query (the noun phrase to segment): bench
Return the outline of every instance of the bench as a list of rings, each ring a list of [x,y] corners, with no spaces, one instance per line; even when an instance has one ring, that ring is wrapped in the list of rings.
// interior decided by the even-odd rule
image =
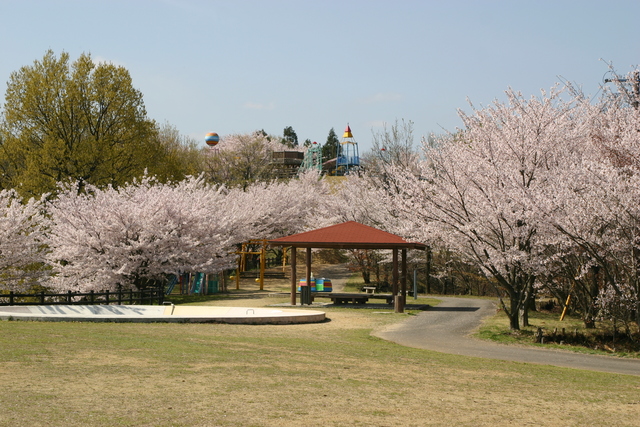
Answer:
[[[365,304],[369,298],[367,294],[345,294],[341,295],[334,295],[330,297],[333,303],[338,305],[342,304],[346,304],[350,302],[354,304]]]
[[[316,298],[321,297],[326,298],[330,298],[334,304],[339,305],[351,303],[356,304],[365,304],[371,299],[385,299],[387,304],[393,304],[393,296],[389,294],[358,293],[332,293],[312,292],[311,297],[312,302]]]
[[[366,293],[375,294],[376,287],[368,287],[364,286],[366,287],[362,287],[362,290]]]

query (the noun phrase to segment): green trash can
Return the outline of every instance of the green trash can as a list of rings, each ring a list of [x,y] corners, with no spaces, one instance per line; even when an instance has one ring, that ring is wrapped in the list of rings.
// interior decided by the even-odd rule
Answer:
[[[212,279],[208,280],[207,293],[210,294],[218,293],[219,291],[219,285],[217,277],[216,279]]]

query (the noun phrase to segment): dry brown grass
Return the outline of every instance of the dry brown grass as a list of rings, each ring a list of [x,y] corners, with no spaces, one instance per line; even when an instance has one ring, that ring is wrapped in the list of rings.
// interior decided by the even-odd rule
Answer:
[[[146,324],[0,322],[0,426],[394,426],[461,425],[636,426],[640,410],[640,381],[635,377],[456,356],[402,347],[370,336],[370,331],[404,319],[411,314],[396,314],[386,310],[327,308],[328,323],[297,325]],[[258,298],[253,288],[215,303],[258,307],[289,300],[267,296],[271,289]]]

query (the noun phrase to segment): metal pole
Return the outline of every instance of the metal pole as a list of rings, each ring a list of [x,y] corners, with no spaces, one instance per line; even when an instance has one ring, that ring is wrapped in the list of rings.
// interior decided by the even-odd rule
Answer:
[[[417,269],[414,268],[413,275],[413,288],[414,300],[416,300],[418,299],[417,282]]]
[[[633,85],[634,99],[632,103],[633,107],[636,109],[638,109],[640,105],[640,72],[636,70],[633,74],[634,78]]]

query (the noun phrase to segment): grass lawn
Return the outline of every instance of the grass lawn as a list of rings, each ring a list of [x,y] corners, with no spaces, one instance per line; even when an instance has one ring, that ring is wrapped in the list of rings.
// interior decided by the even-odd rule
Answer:
[[[363,426],[488,425],[637,426],[640,409],[640,381],[637,377],[465,357],[403,347],[371,336],[370,331],[404,319],[412,313],[398,314],[386,309],[326,308],[328,322],[306,325],[140,324],[0,321],[0,426]],[[257,307],[288,301],[258,293],[239,292],[205,303]]]
[[[613,339],[611,325],[600,321],[597,329],[586,329],[582,320],[567,315],[564,320],[560,321],[560,313],[544,311],[536,311],[529,314],[530,327],[521,327],[521,331],[510,331],[508,317],[503,313],[499,314],[486,320],[476,334],[478,338],[496,341],[506,344],[522,344],[544,348],[553,348],[589,354],[603,354],[624,357],[640,358],[640,353],[638,349],[638,343],[623,339],[618,333],[618,340]],[[535,343],[535,334],[538,328],[543,328],[546,344]]]

